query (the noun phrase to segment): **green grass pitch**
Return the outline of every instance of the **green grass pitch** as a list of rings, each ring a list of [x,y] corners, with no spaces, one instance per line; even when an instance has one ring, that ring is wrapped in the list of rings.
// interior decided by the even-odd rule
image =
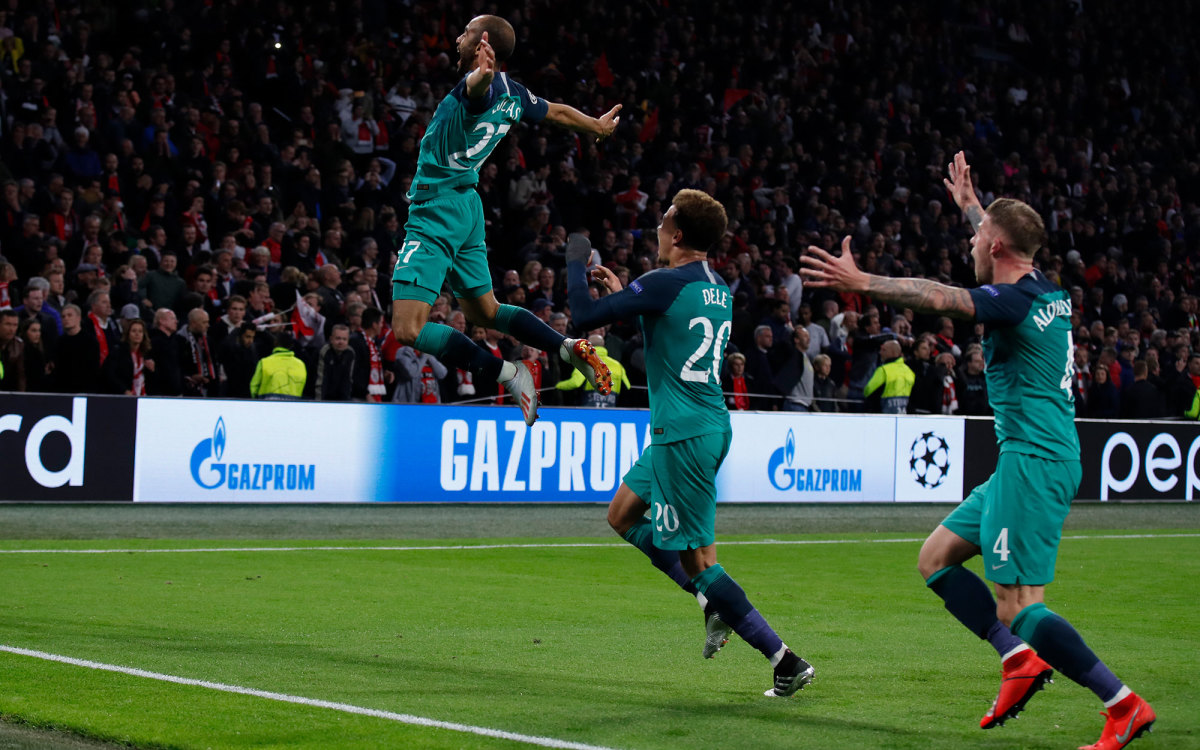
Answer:
[[[611,748],[1073,748],[1097,740],[1102,724],[1099,703],[1086,690],[1060,677],[1005,728],[983,732],[976,725],[998,689],[998,662],[991,649],[954,622],[914,572],[919,534],[885,530],[813,535],[749,533],[721,538],[756,543],[719,546],[721,561],[788,644],[816,666],[816,682],[789,700],[764,698],[771,676],[765,660],[736,637],[713,661],[700,659],[704,628],[698,607],[631,547],[589,532],[572,538],[456,539],[451,544],[523,543],[534,546],[460,549],[149,552],[151,548],[445,546],[446,540],[241,541],[158,538],[101,541],[35,538],[0,539],[0,550],[118,548],[132,551],[104,554],[0,553],[0,645],[437,720]],[[0,718],[140,747],[203,748],[504,748],[518,742],[95,670],[0,652]],[[1200,534],[1193,528],[1133,532],[1114,528],[1087,530],[1093,538],[1064,540],[1048,604],[1073,622],[1113,670],[1155,705],[1160,722],[1136,748],[1200,748]],[[763,544],[765,538],[818,543]],[[594,546],[550,547],[566,541]]]

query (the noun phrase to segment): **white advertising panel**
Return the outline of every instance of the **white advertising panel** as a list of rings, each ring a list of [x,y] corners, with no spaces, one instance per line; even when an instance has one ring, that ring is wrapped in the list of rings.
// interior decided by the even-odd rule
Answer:
[[[963,480],[965,465],[965,438],[964,421],[960,417],[895,417],[896,440],[895,445],[895,501],[900,502],[957,502],[963,499]]]
[[[137,444],[135,454],[134,500],[156,502],[314,502],[365,501],[374,500],[386,466],[379,448],[382,410],[365,405],[166,399],[141,399],[138,404]]]
[[[731,449],[718,475],[718,500],[728,502],[890,502],[894,499],[895,417],[879,415],[829,415],[781,412],[777,413],[732,413],[733,437]]]

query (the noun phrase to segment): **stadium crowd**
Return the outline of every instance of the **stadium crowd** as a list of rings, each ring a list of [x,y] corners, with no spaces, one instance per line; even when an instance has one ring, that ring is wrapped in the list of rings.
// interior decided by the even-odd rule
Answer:
[[[597,115],[622,102],[622,122],[614,137],[599,144],[533,124],[509,134],[479,176],[498,300],[527,307],[559,331],[593,336],[629,378],[618,404],[645,404],[641,337],[632,321],[597,331],[573,331],[562,274],[567,233],[586,231],[599,261],[628,281],[656,267],[655,229],[676,191],[704,189],[726,205],[730,229],[709,261],[731,287],[734,323],[723,380],[731,408],[988,413],[980,327],[889,308],[862,296],[804,291],[796,260],[809,243],[833,249],[847,233],[865,270],[973,286],[968,227],[942,185],[947,163],[965,149],[985,205],[994,197],[1018,197],[1040,211],[1048,233],[1037,267],[1072,293],[1075,403],[1080,417],[1195,416],[1200,374],[1200,161],[1193,3],[1168,0],[1153,15],[1116,0],[893,3],[837,0],[797,11],[787,3],[692,0],[581,5],[535,0],[498,6],[452,1],[325,3],[8,0],[0,15],[0,390],[425,402],[494,397],[498,391],[396,342],[389,329],[391,269],[403,244],[407,199],[423,128],[456,79],[454,40],[469,17],[488,9],[511,19],[519,38],[509,70],[535,93]],[[500,356],[537,362],[544,403],[593,403],[559,361],[490,330],[472,330],[448,293],[434,305],[432,319],[457,327]]]

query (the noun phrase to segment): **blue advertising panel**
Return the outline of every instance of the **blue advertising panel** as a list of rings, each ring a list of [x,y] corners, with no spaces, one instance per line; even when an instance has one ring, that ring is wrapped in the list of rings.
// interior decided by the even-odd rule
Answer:
[[[650,439],[648,411],[616,409],[543,409],[536,425],[527,428],[517,410],[512,408],[144,399],[139,400],[134,499],[153,502],[607,502]]]

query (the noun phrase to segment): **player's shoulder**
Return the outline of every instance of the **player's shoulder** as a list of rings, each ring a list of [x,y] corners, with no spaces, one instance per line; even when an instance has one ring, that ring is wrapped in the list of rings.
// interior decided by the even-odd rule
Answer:
[[[1064,289],[1044,275],[1040,270],[1034,269],[1029,273],[1022,277],[1017,283],[1026,293],[1038,296],[1043,296],[1058,293],[1065,293]]]
[[[658,292],[678,281],[679,277],[671,273],[676,269],[662,268],[657,268],[640,275],[629,283],[628,289],[636,294],[642,294],[648,291]]]
[[[493,88],[498,88],[501,93],[513,96],[517,96],[526,95],[536,99],[526,86],[506,72],[498,72],[495,76],[493,82]]]
[[[1041,271],[1034,269],[1014,282],[1002,284],[984,284],[973,290],[978,294],[985,294],[989,297],[996,299],[1004,299],[1023,298],[1032,300],[1045,295],[1064,291],[1059,286],[1045,276]]]

